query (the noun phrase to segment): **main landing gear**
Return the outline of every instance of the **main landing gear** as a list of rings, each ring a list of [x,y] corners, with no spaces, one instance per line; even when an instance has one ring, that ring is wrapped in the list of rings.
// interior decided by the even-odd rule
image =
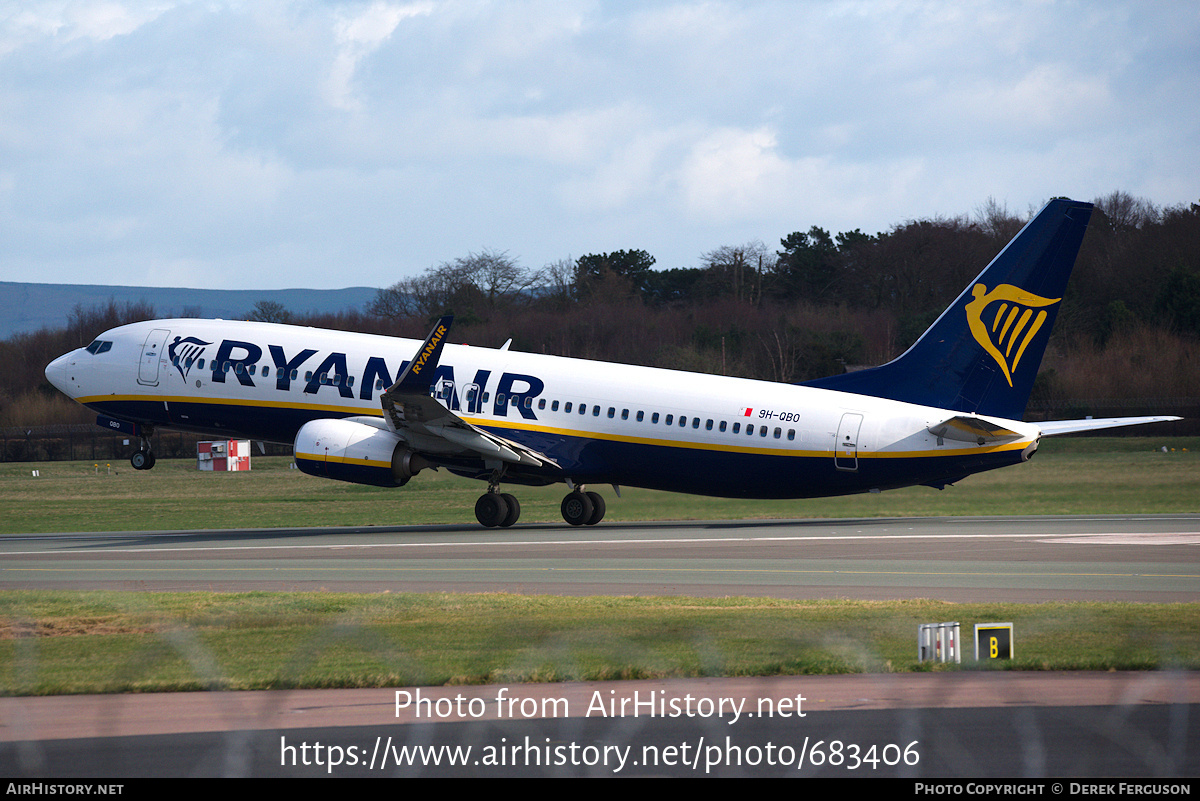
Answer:
[[[595,492],[576,489],[567,495],[562,502],[560,509],[564,520],[573,526],[588,525],[595,525],[603,519],[606,511],[606,505],[602,496]]]
[[[475,506],[476,517],[480,524],[486,527],[509,527],[516,523],[520,515],[520,506],[518,500],[511,494],[490,490],[479,498]]]
[[[499,492],[496,486],[489,486],[489,490],[479,498],[475,506],[476,517],[480,524],[488,528],[497,527],[507,528],[515,524],[520,516],[520,504],[512,494]],[[603,518],[607,507],[602,496],[595,492],[575,489],[564,498],[561,505],[561,512],[564,520],[574,526],[598,524]]]

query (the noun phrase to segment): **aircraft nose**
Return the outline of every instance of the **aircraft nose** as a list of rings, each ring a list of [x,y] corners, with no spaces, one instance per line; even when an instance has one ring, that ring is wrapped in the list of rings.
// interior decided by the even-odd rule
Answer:
[[[68,368],[71,354],[66,354],[57,358],[47,365],[45,369],[45,374],[50,383],[67,395],[73,397],[70,391],[70,383],[68,372]]]

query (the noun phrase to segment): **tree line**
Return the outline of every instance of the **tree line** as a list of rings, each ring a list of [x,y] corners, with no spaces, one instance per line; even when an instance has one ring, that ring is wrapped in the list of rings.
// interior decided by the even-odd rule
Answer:
[[[658,269],[651,253],[634,248],[568,258],[530,269],[506,252],[488,249],[450,259],[379,290],[369,306],[333,314],[294,314],[267,296],[245,318],[415,338],[424,337],[432,320],[449,312],[457,318],[451,340],[495,347],[511,337],[517,350],[793,382],[889,360],[905,350],[1028,219],[989,199],[968,216],[905,221],[872,236],[858,229],[834,233],[817,226],[783,236],[775,248],[758,241],[720,247],[701,255],[696,266]],[[1034,394],[1040,398],[1200,398],[1200,205],[1160,207],[1122,191],[1095,199],[1095,207]],[[85,419],[44,380],[45,363],[111,327],[156,316],[148,305],[111,303],[72,310],[65,328],[18,335],[0,343],[0,425],[29,425]]]

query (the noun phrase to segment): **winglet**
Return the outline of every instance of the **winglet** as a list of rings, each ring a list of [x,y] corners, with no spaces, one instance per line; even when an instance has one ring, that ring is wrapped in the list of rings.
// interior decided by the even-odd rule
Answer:
[[[410,363],[388,392],[394,392],[420,394],[428,394],[431,383],[427,377],[436,371],[445,339],[453,320],[453,314],[441,317]]]

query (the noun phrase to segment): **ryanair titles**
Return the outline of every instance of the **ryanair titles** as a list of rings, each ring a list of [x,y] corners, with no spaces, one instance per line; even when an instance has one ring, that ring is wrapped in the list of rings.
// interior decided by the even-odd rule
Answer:
[[[393,384],[393,376],[400,376],[408,366],[408,359],[400,363],[394,374],[384,357],[368,357],[357,372],[350,372],[348,354],[341,352],[330,352],[320,359],[318,350],[306,348],[289,355],[280,345],[267,345],[265,355],[262,347],[252,342],[227,339],[221,342],[205,372],[209,374],[213,383],[226,384],[232,376],[243,387],[255,387],[274,382],[274,389],[281,392],[293,392],[293,383],[303,383],[302,392],[313,396],[323,389],[327,392],[335,391],[343,398],[370,401]],[[439,363],[423,384],[446,403],[449,409],[470,414],[484,413],[485,403],[489,404],[491,414],[504,417],[513,409],[526,419],[536,419],[533,400],[544,392],[544,382],[535,376],[517,373],[503,372],[493,381],[492,370],[480,369],[464,383],[458,382],[453,365]],[[433,340],[418,355],[412,373],[418,375],[436,344]],[[189,362],[175,365],[183,375],[194,366]]]

